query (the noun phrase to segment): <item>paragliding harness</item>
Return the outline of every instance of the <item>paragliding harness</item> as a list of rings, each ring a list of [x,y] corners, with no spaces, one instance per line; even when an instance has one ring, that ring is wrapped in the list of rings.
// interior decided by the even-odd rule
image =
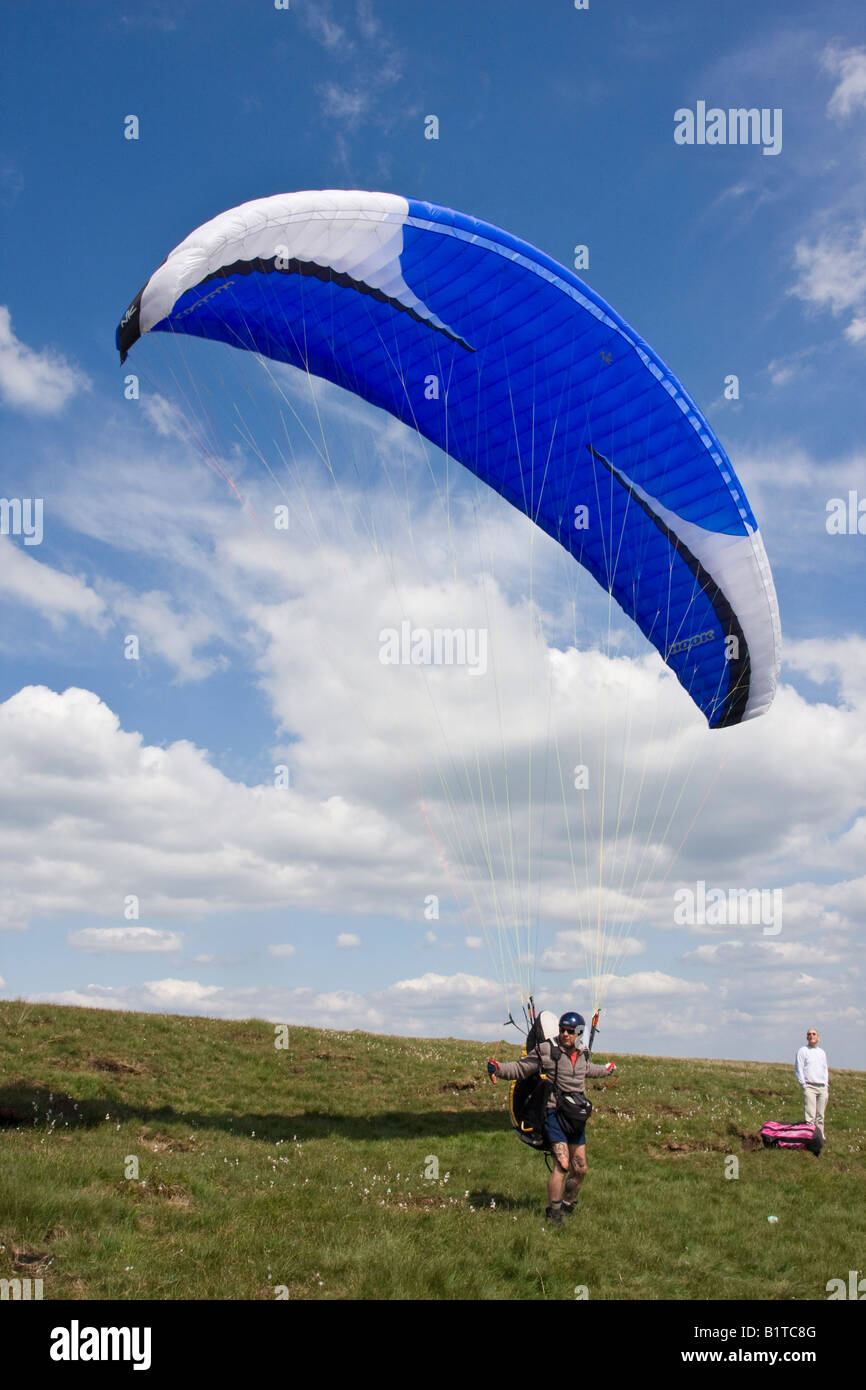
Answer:
[[[536,1016],[530,999],[532,1022],[526,1037],[523,1058],[544,1041],[551,1042],[551,1058],[554,1064],[553,1080],[545,1073],[516,1080],[510,1085],[509,1106],[512,1125],[521,1141],[540,1152],[550,1153],[551,1145],[544,1135],[544,1124],[548,1111],[548,1102],[551,1095],[556,1096],[556,1114],[563,1131],[570,1137],[579,1138],[594,1107],[585,1095],[567,1095],[559,1092],[557,1083],[559,1062],[564,1052],[546,1033],[543,1021],[545,1015]]]

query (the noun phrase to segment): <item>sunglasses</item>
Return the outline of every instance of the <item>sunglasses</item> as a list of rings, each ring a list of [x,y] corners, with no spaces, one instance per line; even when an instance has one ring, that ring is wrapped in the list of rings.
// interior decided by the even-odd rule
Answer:
[[[578,1032],[582,1034],[583,1029],[576,1029],[572,1027],[564,1027],[560,1030],[562,1034],[574,1034]]]

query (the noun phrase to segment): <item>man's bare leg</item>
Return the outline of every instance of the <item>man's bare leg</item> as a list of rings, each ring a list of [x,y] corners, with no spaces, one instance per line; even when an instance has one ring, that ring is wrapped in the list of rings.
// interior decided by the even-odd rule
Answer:
[[[580,1145],[568,1145],[568,1172],[563,1187],[564,1202],[572,1206],[576,1203],[578,1194],[587,1172],[586,1147],[585,1142]]]
[[[569,1147],[566,1143],[557,1143],[552,1146],[554,1166],[548,1178],[548,1200],[551,1206],[562,1201],[563,1194],[568,1174],[570,1156]]]

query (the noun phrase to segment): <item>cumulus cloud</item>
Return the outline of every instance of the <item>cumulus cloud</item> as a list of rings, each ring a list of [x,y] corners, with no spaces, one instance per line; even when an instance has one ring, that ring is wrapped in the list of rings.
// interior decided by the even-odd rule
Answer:
[[[704,983],[680,979],[660,971],[645,971],[626,976],[599,976],[597,982],[598,991],[608,1001],[630,1001],[642,997],[662,997],[703,995],[709,991]],[[595,988],[595,981],[585,978],[572,980],[570,988],[584,996],[591,995]]]
[[[340,492],[318,486],[315,459],[302,459],[303,491],[292,495],[292,531],[282,536],[239,524],[189,470],[169,433],[144,485],[137,459],[87,475],[87,499],[68,497],[67,522],[160,575],[160,591],[102,590],[114,613],[150,619],[153,643],[177,626],[165,658],[206,680],[214,644],[243,658],[274,718],[277,760],[292,766],[291,787],[245,786],[215,768],[206,749],[182,740],[158,748],[130,729],[92,691],[25,688],[0,707],[0,860],[7,888],[2,907],[8,927],[66,912],[114,918],[125,893],[140,893],[149,917],[186,920],[291,907],[375,916],[390,930],[397,916],[417,922],[431,892],[442,898],[443,932],[462,925],[482,978],[497,955],[484,956],[481,934],[541,928],[543,969],[577,972],[599,910],[633,957],[643,944],[654,968],[615,984],[642,1027],[712,1031],[700,1014],[706,995],[687,996],[656,952],[672,946],[674,882],[785,888],[785,932],[816,922],[848,939],[866,920],[866,907],[855,891],[818,879],[831,867],[848,884],[864,861],[866,758],[861,650],[855,638],[789,648],[788,674],[823,680],[818,704],[784,683],[771,713],[738,729],[712,735],[658,659],[617,620],[609,647],[590,580],[522,517],[486,494],[483,508],[469,485],[446,500],[420,490],[407,523],[404,482],[354,487],[357,458],[399,460],[413,480],[430,473],[422,444],[394,424],[373,432],[353,403],[340,399],[348,438]],[[382,991],[281,992],[178,988],[179,1008],[240,1017],[255,1012],[337,1026],[495,1037],[502,1026],[502,982],[468,989],[441,975],[383,984]],[[379,633],[408,619],[417,627],[486,629],[491,657],[488,673],[382,664]],[[814,460],[782,452],[761,475],[768,486],[784,488],[790,475],[815,484]],[[688,965],[730,993],[727,1007],[761,1016],[760,999],[734,990],[730,976],[709,960]],[[175,1007],[132,985],[119,1007]],[[268,493],[248,487],[251,504],[266,517]],[[590,769],[588,789],[573,785],[578,762]],[[772,978],[781,991],[794,972],[783,964]],[[354,985],[352,954],[336,960]],[[792,895],[790,887],[808,872],[816,881]],[[320,386],[315,408],[329,409],[328,388]]]
[[[269,954],[276,957],[290,957],[296,954],[296,948],[294,945],[285,943],[286,944],[273,944],[268,947]]]
[[[206,751],[186,742],[150,747],[91,692],[27,688],[0,707],[0,784],[17,791],[0,800],[7,871],[7,926],[59,911],[114,914],[125,893],[141,891],[151,915],[186,919],[288,906],[409,916],[435,891],[448,909],[455,886],[470,920],[494,921],[492,880],[507,887],[504,931],[524,926],[520,895],[531,834],[546,831],[532,846],[542,925],[542,969],[579,970],[599,909],[598,883],[585,887],[586,862],[598,873],[601,767],[608,783],[603,913],[630,958],[653,946],[654,930],[674,931],[672,883],[710,876],[721,885],[790,884],[792,867],[837,856],[842,870],[863,850],[862,787],[866,782],[866,748],[860,735],[864,688],[852,675],[860,656],[842,646],[791,654],[831,683],[845,681],[845,705],[814,705],[785,686],[771,715],[735,731],[722,750],[653,657],[546,642],[520,601],[491,580],[482,586],[471,571],[447,578],[450,556],[431,547],[415,565],[443,575],[432,588],[390,556],[396,587],[371,552],[327,553],[292,532],[278,558],[260,538],[234,534],[216,564],[196,566],[196,585],[209,581],[256,635],[256,671],[281,729],[291,736],[292,787],[245,787],[213,768]],[[442,976],[398,983],[392,996],[358,1003],[355,1025],[424,1034],[441,1030],[493,1037],[502,1021],[502,986],[460,992]],[[386,667],[379,660],[379,632],[409,612],[416,624],[489,626],[498,669],[495,683],[455,670]],[[647,971],[620,985],[637,1008],[682,989],[668,972]],[[509,519],[491,544],[517,573],[526,562],[519,526]],[[255,1005],[224,990],[203,1000],[211,1012],[242,1017]],[[572,791],[569,776],[581,746],[593,774],[588,794]],[[296,996],[311,1021],[338,1017],[314,996]],[[200,536],[168,555],[184,564],[203,542]],[[553,592],[543,554],[536,557],[535,580]],[[826,884],[824,910],[843,912]],[[605,740],[605,722],[631,736]],[[482,953],[483,939],[470,930],[466,942]],[[419,527],[418,548],[439,532]],[[274,589],[262,596],[255,587],[271,577]],[[153,544],[165,545],[165,532],[156,524]],[[844,920],[864,920],[854,902]],[[418,809],[419,776],[427,821]],[[289,572],[293,596],[280,592]],[[463,516],[454,509],[458,544]]]
[[[866,639],[857,633],[844,638],[804,638],[787,643],[785,651],[786,665],[805,674],[816,684],[836,683],[846,705],[851,709],[866,709]]]
[[[36,351],[19,340],[13,332],[9,308],[0,304],[0,399],[7,407],[37,414],[50,415],[59,413],[73,395],[90,389],[90,382],[87,375],[54,350]]]
[[[862,1003],[825,978],[784,967],[780,972],[748,970],[729,977],[714,971],[713,988],[655,971],[609,980],[595,1051],[598,1058],[625,1051],[645,1052],[661,1046],[681,1055],[704,1055],[781,1057],[799,1045],[805,1021],[818,1020],[831,1051],[846,1034],[855,1039],[866,1021]],[[308,987],[285,988],[272,983],[255,987],[206,987],[195,981],[167,979],[136,986],[96,986],[30,997],[50,1002],[154,1012],[169,1011],[226,1018],[263,1018],[292,1025],[349,1031],[354,1029],[426,1038],[444,1034],[491,1042],[503,1036],[501,989],[499,981],[459,973],[452,976],[431,973],[365,992],[355,989],[316,990]],[[536,995],[537,1008],[558,1011],[589,996],[590,981],[579,980],[554,994],[542,988]],[[479,1074],[485,1061],[483,1052],[478,1059]]]
[[[91,954],[124,954],[128,953],[175,952],[182,948],[182,936],[178,933],[136,926],[109,928],[88,928],[69,934],[68,939],[70,945]]]
[[[128,998],[124,997],[123,992],[107,990],[95,985],[90,985],[81,990],[67,990],[55,992],[29,993],[26,997],[33,1002],[51,1003],[73,1007],[119,1010],[127,1010],[130,1006]]]
[[[282,540],[229,527],[200,497],[162,502],[171,473],[136,494],[134,469],[118,478],[117,493],[101,488],[80,524],[169,568],[181,596],[192,586],[204,618],[178,622],[166,592],[147,612],[154,638],[183,671],[204,678],[212,660],[204,645],[217,638],[231,652],[235,622],[256,652],[256,672],[281,731],[290,739],[294,783],[287,800],[300,811],[327,806],[333,824],[365,808],[343,855],[326,854],[334,873],[272,876],[291,903],[301,882],[319,886],[322,906],[334,905],[360,862],[361,897],[351,894],[353,907],[380,912],[438,890],[448,904],[455,886],[466,912],[468,945],[482,946],[478,926],[502,913],[490,884],[504,885],[506,927],[518,927],[530,845],[539,872],[540,916],[553,929],[567,922],[589,932],[598,915],[597,875],[602,784],[614,789],[606,803],[602,916],[628,944],[654,926],[672,928],[670,876],[693,875],[738,885],[759,844],[765,859],[776,865],[826,825],[822,849],[850,834],[864,772],[855,711],[863,706],[853,650],[819,653],[839,673],[849,708],[816,707],[784,687],[773,712],[727,738],[722,776],[722,739],[709,735],[676,683],[618,627],[607,653],[591,627],[570,642],[555,607],[546,614],[546,638],[525,599],[472,562],[479,549],[496,558],[498,576],[532,574],[540,602],[560,603],[579,582],[557,562],[558,548],[537,535],[531,551],[529,522],[494,501],[486,509],[480,538],[474,496],[451,498],[450,529],[442,531],[439,502],[413,501],[412,530],[392,488],[371,486],[365,499],[344,486],[339,499],[359,533],[322,547],[335,499],[304,461],[304,500]],[[480,679],[459,671],[382,666],[379,633],[409,615],[417,626],[488,628],[495,671]],[[394,423],[373,431],[357,405],[334,393],[360,455],[401,450],[423,471],[423,446]],[[814,484],[812,463],[786,454],[776,468],[760,466],[758,475],[782,487],[790,474]],[[592,776],[588,793],[571,790],[569,773],[582,743]],[[361,506],[386,541],[387,565],[365,541]],[[249,792],[223,780],[219,796],[244,802]],[[315,413],[331,410],[329,387],[317,383]],[[145,517],[145,524],[121,530],[128,516]],[[418,783],[434,841],[418,808]],[[628,730],[629,739],[606,736],[608,728]],[[766,884],[786,882],[778,869]],[[744,807],[739,788],[753,789]],[[591,588],[580,607],[591,611]]]
[[[453,997],[491,998],[497,989],[490,980],[461,973],[453,976],[445,976],[431,972],[423,976],[400,981],[391,986],[386,993],[392,995],[436,996],[439,1000],[446,994]]]
[[[557,932],[554,944],[541,954],[539,964],[542,969],[556,971],[568,971],[580,966],[586,966],[599,951],[603,943],[621,959],[643,953],[646,948],[645,943],[632,936],[604,938],[600,941],[598,933],[588,930]]]
[[[703,945],[685,954],[683,959],[688,962],[735,969],[762,969],[783,967],[813,967],[817,964],[828,965],[838,964],[841,959],[839,955],[803,942],[751,941],[734,940],[711,945]]]
[[[143,987],[144,997],[148,999],[152,1005],[168,1009],[174,1012],[197,1011],[204,1003],[216,1001],[223,992],[220,986],[206,986],[194,981],[186,981],[170,978],[147,982]]]
[[[361,943],[360,937],[352,933],[342,933],[337,936],[336,943],[338,948],[343,949],[351,949],[359,947]]]
[[[380,814],[336,796],[322,800],[285,788],[236,784],[211,766],[205,753],[183,740],[163,748],[146,745],[140,735],[123,731],[116,715],[91,692],[72,688],[60,695],[43,687],[26,687],[0,706],[0,858],[10,890],[3,895],[6,926],[20,925],[21,918],[59,911],[114,914],[126,893],[138,891],[151,914],[188,918],[225,910],[305,903],[340,905],[350,886],[360,909],[383,900],[376,886],[385,863],[411,876],[413,845],[411,835],[395,845],[392,828]]]

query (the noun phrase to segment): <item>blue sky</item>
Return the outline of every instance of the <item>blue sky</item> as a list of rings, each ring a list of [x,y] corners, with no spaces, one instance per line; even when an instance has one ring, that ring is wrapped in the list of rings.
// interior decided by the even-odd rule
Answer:
[[[373,410],[285,375],[279,400],[258,367],[212,345],[152,336],[133,351],[142,397],[125,401],[113,330],[130,298],[174,246],[200,223],[248,199],[306,188],[376,188],[451,206],[501,225],[569,266],[578,243],[590,249],[584,279],[646,337],[696,398],[727,448],[760,522],[779,594],[785,652],[781,688],[771,713],[700,747],[692,713],[678,706],[650,780],[662,814],[636,817],[635,849],[653,847],[619,927],[627,942],[606,995],[605,1047],[676,1055],[787,1058],[814,1021],[836,1065],[861,1066],[864,1007],[860,948],[866,921],[866,634],[863,615],[866,534],[828,535],[829,499],[866,498],[863,373],[866,350],[866,44],[860,4],[746,3],[499,4],[304,3],[178,4],[19,5],[5,20],[0,196],[6,267],[0,322],[2,497],[44,499],[42,543],[0,536],[2,836],[6,889],[0,964],[5,995],[432,1035],[499,1037],[506,1004],[492,942],[455,906],[446,826],[426,826],[417,791],[418,768],[433,766],[438,717],[465,722],[464,696],[441,687],[433,721],[418,685],[387,686],[359,636],[371,616],[391,617],[380,561],[365,538],[374,517],[396,584],[422,610],[441,617],[450,582],[470,610],[474,568],[450,575],[426,473],[432,454]],[[531,543],[521,517],[453,478],[454,534],[463,555],[482,544],[488,557],[514,768],[526,733],[548,762],[597,737],[601,692],[624,670],[636,703],[668,710],[646,647],[625,630],[599,652],[597,598],[544,542],[531,553],[545,636],[527,647],[526,561]],[[532,900],[540,1001],[590,1009],[584,946],[565,874],[567,809],[557,794],[544,804],[550,861]],[[697,884],[784,890],[783,931],[674,924],[673,890]],[[677,145],[674,112],[698,104],[782,110],[782,147]],[[323,517],[338,505],[315,449],[320,431],[337,462],[353,520],[337,547],[323,550],[303,527],[281,542],[262,524],[281,495]],[[661,873],[649,872],[662,823],[679,858]],[[418,528],[410,548],[393,478],[403,481]],[[694,769],[682,799],[663,758]],[[273,789],[273,767],[293,769],[287,795]],[[140,660],[123,659],[127,633],[141,636]],[[539,703],[534,662],[556,697]],[[575,597],[581,613],[569,643],[567,608]],[[423,138],[428,114],[439,116],[439,140]],[[440,917],[424,918],[427,895],[440,896]],[[127,115],[139,117],[139,139],[123,138]],[[138,920],[123,917],[130,894],[140,899]],[[724,396],[728,375],[739,377],[739,399]]]

